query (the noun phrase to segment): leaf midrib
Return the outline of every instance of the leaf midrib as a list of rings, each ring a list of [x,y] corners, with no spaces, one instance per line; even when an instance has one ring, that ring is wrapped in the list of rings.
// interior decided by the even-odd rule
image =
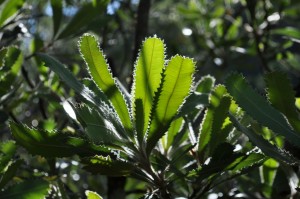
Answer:
[[[166,109],[165,110],[164,115],[162,119],[163,119],[163,124],[165,121],[164,122],[166,115],[169,105],[171,99],[174,93],[176,86],[177,86],[179,77],[181,73],[181,69],[183,65],[184,59],[182,59],[180,64],[179,73],[178,71],[176,79],[175,84],[172,89],[172,91],[169,96],[167,103]]]

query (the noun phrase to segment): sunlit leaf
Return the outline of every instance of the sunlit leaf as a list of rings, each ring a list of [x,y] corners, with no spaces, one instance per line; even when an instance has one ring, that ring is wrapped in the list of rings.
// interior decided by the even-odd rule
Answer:
[[[87,197],[87,199],[103,199],[100,195],[95,192],[94,192],[87,190],[86,189],[85,194]]]
[[[210,93],[212,89],[214,86],[215,82],[215,78],[209,75],[205,76],[203,76],[197,83],[195,87],[196,88],[195,90],[200,93]]]
[[[122,122],[124,126],[128,131],[128,133],[131,133],[131,137],[133,137],[132,130],[131,122],[127,105],[124,98],[122,94],[118,88],[116,83],[112,75],[109,67],[96,39],[93,35],[85,34],[81,39],[79,43],[80,53],[81,51],[82,56],[85,61],[88,68],[90,74],[97,85],[105,94],[112,103]]]
[[[16,146],[14,141],[10,140],[11,141],[1,142],[0,143],[0,173],[4,172],[4,170],[11,160],[14,155],[16,151]]]
[[[209,155],[219,143],[224,142],[227,135],[222,135],[222,128],[229,124],[224,124],[231,102],[231,97],[224,95],[226,94],[226,90],[224,86],[218,85],[212,92],[210,96],[210,103],[206,112],[203,120],[201,125],[199,137],[198,148],[199,153],[203,153],[205,149],[205,154]],[[207,148],[208,146],[209,144],[209,148]]]
[[[137,110],[135,105],[137,100],[141,100],[140,104],[142,104],[141,108],[143,113],[143,119],[144,123],[142,128],[140,128],[140,132],[137,132],[137,136],[140,142],[144,139],[144,135],[148,127],[149,122],[150,118],[150,113],[155,93],[159,86],[161,81],[164,64],[164,45],[161,39],[154,37],[145,40],[143,44],[136,63],[134,71],[134,82],[132,88],[132,100],[131,104],[133,116],[135,123],[137,118],[136,114]]]
[[[25,1],[23,0],[7,0],[0,11],[0,26],[4,24],[4,22],[12,16],[18,11],[21,9]]]
[[[164,135],[178,111],[180,107],[183,103],[185,98],[189,95],[193,80],[193,74],[195,70],[195,64],[192,59],[183,57],[176,55],[168,63],[164,72],[164,76],[161,92],[158,92],[158,103],[152,111],[153,117],[149,131],[147,143],[148,147],[148,151],[152,150],[152,149],[160,138]]]

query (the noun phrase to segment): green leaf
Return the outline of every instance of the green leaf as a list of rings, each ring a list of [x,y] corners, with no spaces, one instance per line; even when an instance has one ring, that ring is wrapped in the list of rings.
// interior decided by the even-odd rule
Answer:
[[[222,143],[216,148],[212,155],[211,161],[207,165],[203,165],[203,167],[196,170],[197,178],[198,181],[200,181],[218,173],[224,172],[225,170],[229,170],[233,167],[232,163],[236,161],[236,159],[237,159],[243,155],[243,154],[233,152],[234,148],[233,146],[227,143]],[[191,171],[189,175],[194,175],[192,174],[196,171]]]
[[[87,199],[103,199],[100,195],[95,192],[94,192],[87,190],[86,189],[85,194],[87,197]]]
[[[105,94],[111,102],[114,108],[119,116],[121,120],[123,125],[133,139],[132,127],[128,108],[122,93],[118,88],[116,83],[111,73],[110,67],[109,67],[96,39],[93,35],[85,34],[81,39],[79,43],[80,53],[81,51],[82,56],[86,63],[89,72],[95,82],[98,86]]]
[[[247,83],[243,76],[237,74],[233,74],[227,79],[226,84],[228,91],[233,97],[234,99],[240,107],[254,119],[263,125],[268,127],[275,133],[284,136],[288,141],[296,146],[300,146],[300,135],[292,130],[283,115],[275,109],[261,96],[254,91]]]
[[[145,40],[143,44],[136,63],[134,71],[134,80],[132,88],[132,100],[131,104],[134,122],[136,123],[137,116],[136,115],[137,112],[136,103],[137,100],[141,100],[140,104],[142,104],[142,110],[138,110],[143,112],[143,118],[140,120],[144,121],[143,125],[137,133],[138,140],[141,142],[143,141],[145,133],[148,128],[148,125],[150,121],[150,113],[155,93],[159,87],[161,82],[162,74],[164,66],[164,45],[161,39],[154,37]]]
[[[62,31],[58,34],[57,39],[61,39],[70,37],[78,35],[87,30],[87,26],[93,22],[101,17],[105,10],[107,5],[109,2],[109,0],[102,0],[96,5],[95,5],[91,2],[85,4],[81,6],[81,7],[74,16],[71,20]]]
[[[110,108],[108,104],[106,104],[107,98],[103,99],[98,98],[101,96],[95,96],[95,94],[85,86],[77,80],[69,70],[65,68],[66,67],[53,58],[45,54],[38,54],[38,56],[42,58],[42,59],[45,63],[45,65],[51,68],[54,72],[58,74],[63,81],[65,81],[66,84],[73,89],[80,95],[88,102],[92,104],[94,108],[98,111],[101,116],[111,123],[113,123],[113,127],[116,128],[117,132],[121,134],[125,137],[127,136],[122,124],[121,123],[116,115]]]
[[[122,131],[117,131],[114,126],[112,122],[114,121],[112,120],[107,120],[105,116],[104,117],[95,109],[87,107],[89,106],[83,105],[77,105],[79,106],[75,107],[75,111],[84,127],[86,128],[86,132],[91,141],[95,143],[99,143],[109,145],[117,145],[121,146],[124,142],[124,140],[120,139],[126,137],[126,135],[122,134]],[[110,114],[114,114],[112,111],[111,113],[107,113],[108,115]]]
[[[14,82],[20,70],[23,63],[23,54],[18,48],[14,47],[8,47],[6,53],[4,60],[2,59],[2,63],[4,61],[4,65],[0,72],[1,89],[0,90],[11,90],[11,85],[15,83]]]
[[[98,174],[110,176],[126,176],[130,174],[133,171],[134,167],[133,165],[123,160],[114,160],[109,156],[103,157],[105,156],[98,156],[98,155],[93,157],[84,159],[82,162],[85,166],[83,168],[93,173]]]
[[[24,161],[19,159],[20,160],[14,161],[16,162],[11,163],[4,173],[1,175],[0,176],[0,191],[15,175],[17,170],[21,165],[22,163],[23,165]]]
[[[31,129],[26,126],[22,124],[18,124],[11,122],[10,125],[11,132],[17,143],[27,149],[31,154],[36,155],[40,155],[46,157],[69,157],[76,154],[80,156],[89,156],[97,154],[110,154],[110,151],[106,148],[101,146],[97,146],[83,139],[72,136],[64,133],[56,132],[51,132],[33,129]]]
[[[167,141],[166,146],[167,150],[173,143],[175,138],[182,126],[184,120],[182,119],[184,118],[179,118],[173,121],[172,122],[167,132],[166,137],[167,135]]]
[[[12,186],[5,190],[1,192],[0,193],[0,198],[11,199],[39,199],[44,198],[48,195],[48,191],[50,188],[49,184],[47,181],[40,179],[37,179],[33,180],[27,180],[20,183],[16,185]]]
[[[51,4],[53,15],[52,20],[53,18],[53,37],[54,39],[59,29],[61,21],[63,16],[63,12],[62,5],[63,1],[61,0],[51,0]]]
[[[286,28],[281,28],[270,31],[273,33],[271,34],[277,34],[290,37],[297,39],[300,39],[300,33],[299,29],[292,27],[284,27]]]
[[[10,140],[11,141],[8,141],[0,143],[0,173],[3,173],[5,169],[6,168],[13,157],[16,151],[16,147],[15,142]]]
[[[8,49],[9,48],[2,48],[0,51],[0,70],[2,70],[3,65],[4,67],[5,60],[4,59],[7,53]],[[3,79],[1,77],[0,75],[0,79]]]
[[[0,11],[0,26],[2,26],[6,20],[12,16],[18,11],[21,9],[25,1],[26,0],[7,0],[5,4],[3,5],[1,10]]]
[[[200,93],[209,93],[211,92],[213,87],[214,87],[215,82],[215,78],[209,75],[205,76],[204,76],[198,81],[200,82],[197,82],[195,87],[197,88],[194,90]]]
[[[158,102],[156,107],[152,112],[153,116],[153,120],[150,127],[147,143],[148,147],[148,151],[151,151],[158,141],[165,133],[169,127],[172,121],[178,112],[179,108],[183,103],[186,97],[189,95],[193,80],[193,74],[195,70],[195,64],[192,59],[183,57],[176,55],[175,57],[171,58],[164,72],[164,79],[161,90],[158,94]]]
[[[230,115],[229,114],[230,119],[234,125],[238,130],[246,135],[253,144],[260,148],[262,152],[266,155],[271,157],[279,161],[284,162],[290,164],[294,164],[298,161],[287,152],[279,148],[278,148],[270,143],[261,136],[253,131],[251,128],[247,128],[242,125],[234,116]]]
[[[38,57],[40,57],[45,64],[45,66],[46,66],[53,70],[69,87],[73,89],[80,95],[85,99],[95,105],[98,105],[99,103],[96,98],[93,92],[88,89],[87,87],[80,83],[72,73],[62,64],[58,61],[52,57],[42,53],[37,53]]]
[[[191,113],[195,112],[195,110],[197,111],[201,110],[202,107],[207,107],[209,104],[209,95],[205,93],[192,92],[187,98],[186,97],[184,104],[181,106],[179,111],[177,115],[176,114],[176,118],[184,116]]]
[[[267,90],[267,94],[268,98],[271,103],[275,108],[283,113],[287,118],[289,122],[296,131],[300,134],[300,121],[296,106],[295,105],[295,91],[294,91],[290,82],[286,74],[279,72],[273,72],[268,74],[267,74],[266,78]]]
[[[210,96],[210,104],[206,112],[203,120],[201,124],[198,145],[198,150],[200,154],[205,152],[208,156],[212,152],[213,152],[215,147],[220,143],[225,141],[226,135],[222,135],[222,128],[229,124],[224,124],[231,102],[231,97],[224,95],[227,93],[225,87],[219,84],[212,92]]]
[[[243,157],[239,158],[233,169],[233,171],[237,171],[246,169],[247,168],[255,166],[253,165],[258,165],[263,163],[266,159],[266,158],[267,157],[260,153],[251,153],[247,155],[246,155]]]

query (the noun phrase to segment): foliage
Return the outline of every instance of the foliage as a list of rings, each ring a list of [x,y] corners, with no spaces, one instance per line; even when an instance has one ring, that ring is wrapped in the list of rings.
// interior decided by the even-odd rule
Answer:
[[[299,152],[300,148],[299,77],[299,3],[293,0],[275,1],[260,1],[240,0],[210,1],[200,0],[168,1],[90,0],[83,1],[71,0],[28,1],[18,0],[0,0],[0,182],[0,198],[190,198],[299,198]],[[79,36],[78,48],[79,54],[75,46]]]

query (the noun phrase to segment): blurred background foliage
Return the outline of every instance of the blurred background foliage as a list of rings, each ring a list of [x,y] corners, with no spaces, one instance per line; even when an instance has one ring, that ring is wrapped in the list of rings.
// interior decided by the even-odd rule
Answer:
[[[67,115],[68,105],[65,101],[74,96],[74,92],[65,86],[49,68],[43,67],[42,62],[34,55],[38,52],[45,52],[55,57],[67,66],[79,78],[87,77],[87,72],[83,68],[83,63],[78,52],[77,43],[79,36],[86,32],[90,32],[98,36],[103,50],[114,74],[129,89],[132,82],[132,70],[138,50],[145,37],[156,35],[165,40],[168,55],[180,54],[194,58],[197,64],[196,80],[207,74],[214,76],[217,83],[222,83],[231,71],[241,72],[262,93],[264,88],[263,73],[278,70],[286,72],[291,79],[298,99],[300,95],[300,2],[296,0],[168,0],[161,1],[153,0],[49,0],[42,1],[28,0],[0,0],[0,137],[1,165],[7,165],[0,169],[1,178],[0,189],[11,184],[38,176],[42,176],[53,182],[49,197],[63,197],[56,189],[64,182],[66,191],[71,198],[83,197],[86,189],[95,191],[108,198],[112,198],[112,184],[126,182],[123,180],[91,175],[81,169],[76,157],[70,159],[64,158],[51,161],[35,156],[28,155],[22,148],[15,148],[9,130],[8,121],[21,122],[33,127],[50,130],[56,129],[72,134],[78,127]],[[262,192],[257,181],[261,180],[256,172],[238,181],[231,181],[237,188],[229,190],[226,186],[217,186],[213,197],[234,197],[238,193]],[[125,187],[129,198],[136,198],[138,194],[146,189],[145,185],[129,179]],[[270,176],[265,176],[265,186],[274,181],[274,171],[278,166],[277,162],[270,160],[264,163]],[[6,166],[13,164],[16,174],[9,177],[6,184],[3,180]],[[289,187],[278,186],[281,190],[275,190],[281,193],[289,192]],[[285,175],[284,171],[279,170],[275,180]],[[270,197],[270,192],[266,189],[262,191]],[[247,190],[251,183],[251,190]]]

